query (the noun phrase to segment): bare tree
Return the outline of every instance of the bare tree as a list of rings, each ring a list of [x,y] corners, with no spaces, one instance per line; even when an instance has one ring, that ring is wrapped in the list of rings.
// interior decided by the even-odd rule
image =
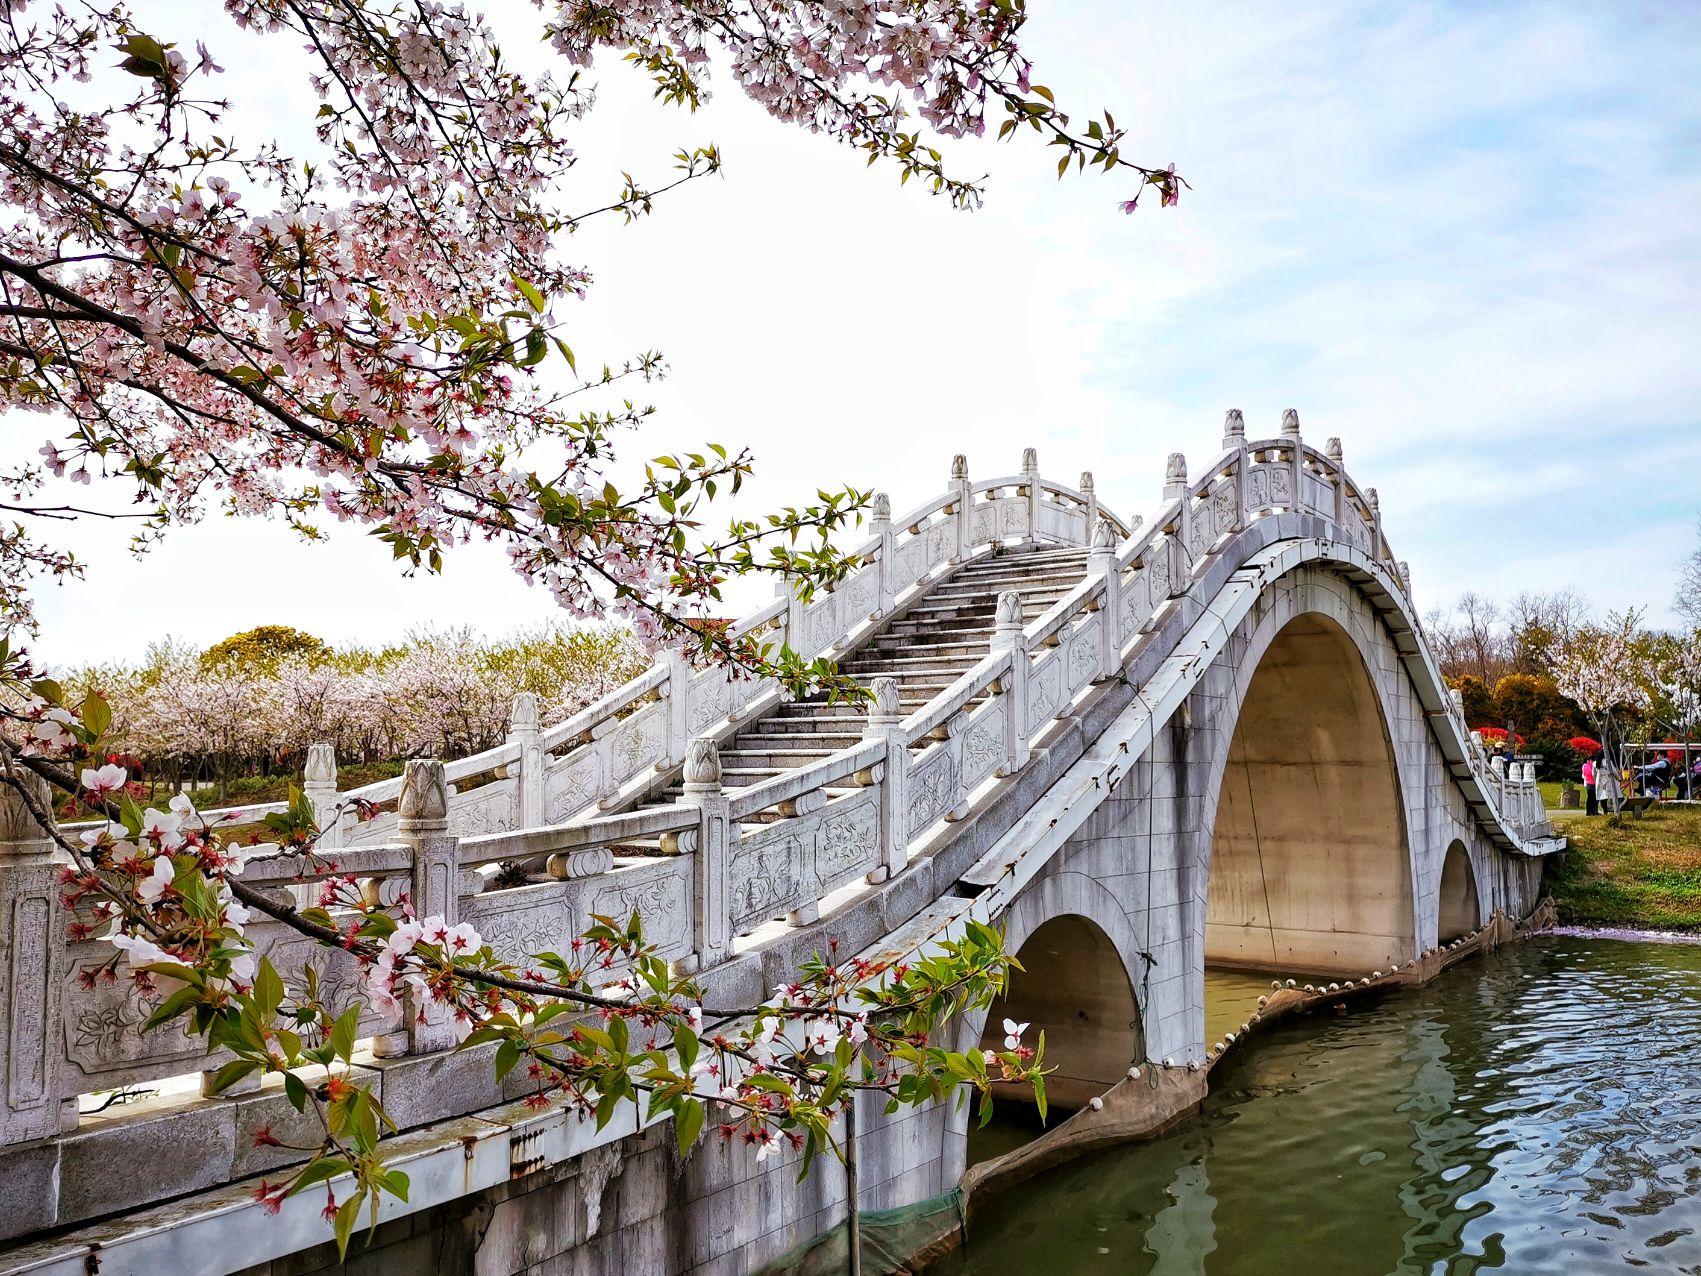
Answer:
[[[1697,544],[1680,566],[1678,586],[1674,599],[1674,608],[1693,625],[1701,628],[1701,524],[1697,526]]]
[[[1511,660],[1517,673],[1544,673],[1550,664],[1549,655],[1554,646],[1567,640],[1589,616],[1589,605],[1573,587],[1551,592],[1522,592],[1512,599],[1507,609]]]

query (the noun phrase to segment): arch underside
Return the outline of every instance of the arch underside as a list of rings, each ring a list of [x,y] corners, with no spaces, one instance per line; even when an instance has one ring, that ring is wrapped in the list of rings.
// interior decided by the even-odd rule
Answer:
[[[1377,692],[1355,644],[1338,623],[1310,612],[1288,622],[1271,642],[1252,677],[1236,720],[1214,821],[1206,915],[1205,957],[1208,963],[1309,972],[1358,974],[1414,955],[1411,867],[1396,759]]]
[[[1121,956],[1111,938],[1095,922],[1074,913],[1046,919],[1023,943],[1015,956],[1022,968],[1011,970],[1005,991],[988,1016],[981,1036],[981,1049],[1005,1050],[1004,1019],[1029,1024],[1022,1041],[1032,1047],[1045,1032],[1045,1064],[1053,1070],[1046,1078],[1048,1103],[1062,1109],[1077,1109],[1121,1079],[1132,1062],[1144,1056],[1137,1005]],[[1000,1097],[1032,1101],[1030,1086],[995,1087]]]
[[[1463,842],[1455,840],[1449,847],[1444,860],[1439,886],[1437,914],[1438,923],[1437,942],[1449,942],[1477,929],[1481,922],[1481,908],[1470,861]]]

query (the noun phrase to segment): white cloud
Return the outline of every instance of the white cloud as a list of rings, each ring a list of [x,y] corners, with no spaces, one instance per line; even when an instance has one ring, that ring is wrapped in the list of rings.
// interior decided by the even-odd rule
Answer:
[[[1684,537],[1701,502],[1693,446],[1701,400],[1700,19],[1690,10],[1623,12],[1603,6],[1386,10],[1371,7],[1032,5],[1028,44],[1042,79],[1083,114],[1108,106],[1132,129],[1127,152],[1148,163],[1174,160],[1194,185],[1176,210],[1114,210],[1127,184],[1088,174],[1058,183],[1034,146],[956,145],[959,171],[991,171],[986,212],[956,215],[858,155],[769,121],[730,85],[697,117],[652,106],[641,77],[621,65],[604,72],[602,97],[580,140],[579,174],[587,205],[617,188],[622,170],[659,180],[680,145],[721,143],[729,166],[719,177],[658,201],[656,215],[631,227],[592,223],[569,245],[595,271],[591,297],[574,317],[581,366],[657,346],[673,374],[649,396],[663,408],[622,462],[715,438],[759,455],[746,509],[803,500],[818,485],[884,486],[902,510],[942,486],[952,454],[966,451],[974,474],[1011,473],[1023,447],[1039,447],[1043,469],[1071,483],[1084,468],[1097,476],[1102,500],[1125,512],[1156,505],[1164,455],[1212,451],[1228,405],[1246,408],[1251,429],[1273,432],[1281,407],[1296,406],[1310,438],[1341,435],[1359,481],[1377,486],[1398,549],[1412,560],[1421,595],[1578,585],[1605,604],[1634,593],[1663,612],[1682,542],[1672,552],[1635,555],[1647,537]],[[468,622],[495,629],[548,615],[547,599],[509,577],[498,554],[462,550],[442,581],[397,580],[376,546],[339,532],[330,550],[296,547],[283,528],[218,522],[180,533],[144,569],[148,581],[197,583],[171,617],[148,617],[142,583],[126,574],[121,536],[108,527],[78,533],[92,560],[92,583],[48,595],[45,652],[67,660],[134,646],[169,629],[205,641],[261,621],[286,620],[337,639],[381,640],[421,621]],[[0,455],[33,453],[40,422],[11,420],[0,434]],[[269,82],[248,120],[283,117],[290,100]]]

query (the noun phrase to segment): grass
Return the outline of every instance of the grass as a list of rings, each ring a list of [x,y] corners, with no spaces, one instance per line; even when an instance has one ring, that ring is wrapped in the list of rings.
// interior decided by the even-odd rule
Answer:
[[[1569,840],[1570,848],[1548,864],[1546,883],[1558,903],[1561,920],[1567,924],[1701,932],[1701,808],[1655,807],[1639,820],[1627,815],[1616,828],[1605,817],[1566,820],[1559,829]]]

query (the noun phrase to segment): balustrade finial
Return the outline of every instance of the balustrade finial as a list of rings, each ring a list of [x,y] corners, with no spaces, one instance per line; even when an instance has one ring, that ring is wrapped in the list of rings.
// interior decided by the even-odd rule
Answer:
[[[405,763],[398,810],[399,825],[402,831],[442,829],[447,825],[449,794],[443,762],[436,759],[413,759]]]
[[[305,787],[324,789],[329,788],[334,789],[337,782],[337,770],[333,745],[326,742],[317,742],[309,745],[304,763],[303,778]]]
[[[1089,470],[1081,473],[1079,489],[1083,494],[1092,494],[1095,490],[1095,481],[1093,475]]]
[[[1283,411],[1281,421],[1281,432],[1284,437],[1295,438],[1300,437],[1300,428],[1299,417],[1296,409],[1288,408]]]
[[[1028,447],[1023,450],[1022,463],[1022,474],[1029,476],[1037,475],[1039,471],[1037,456],[1037,449],[1033,447]]]
[[[1188,483],[1187,461],[1184,454],[1179,452],[1169,453],[1167,459],[1164,492],[1164,499],[1173,499],[1184,494]]]
[[[951,468],[951,477],[953,481],[962,481],[967,479],[967,461],[966,454],[959,453],[953,456]]]
[[[1226,411],[1222,444],[1223,450],[1231,450],[1239,447],[1245,442],[1245,427],[1243,412],[1237,408],[1232,408]]]
[[[1341,439],[1337,437],[1331,437],[1326,440],[1325,453],[1329,460],[1339,467],[1343,462],[1343,453]]]
[[[889,675],[873,678],[871,685],[873,699],[872,718],[877,720],[896,721],[901,717],[901,703],[897,680]]]
[[[697,737],[692,739],[688,747],[683,773],[684,788],[688,791],[698,792],[719,790],[722,783],[722,770],[715,739],[711,737]]]
[[[873,498],[871,516],[873,523],[885,523],[891,521],[891,507],[890,498],[887,493],[881,492],[875,494]]]
[[[1373,512],[1379,511],[1379,496],[1376,488],[1371,487],[1366,489],[1366,497],[1370,507]]]
[[[997,600],[995,618],[995,624],[999,629],[1021,628],[1023,608],[1021,593],[1012,590],[999,593]]]
[[[511,708],[509,733],[534,732],[539,731],[540,721],[539,703],[536,694],[530,691],[521,691],[516,695]]]
[[[1397,562],[1397,573],[1404,592],[1410,597],[1412,590],[1409,564],[1405,559]]]
[[[1114,530],[1108,522],[1101,521],[1094,532],[1091,549],[1094,554],[1113,552],[1116,548],[1117,540]]]

